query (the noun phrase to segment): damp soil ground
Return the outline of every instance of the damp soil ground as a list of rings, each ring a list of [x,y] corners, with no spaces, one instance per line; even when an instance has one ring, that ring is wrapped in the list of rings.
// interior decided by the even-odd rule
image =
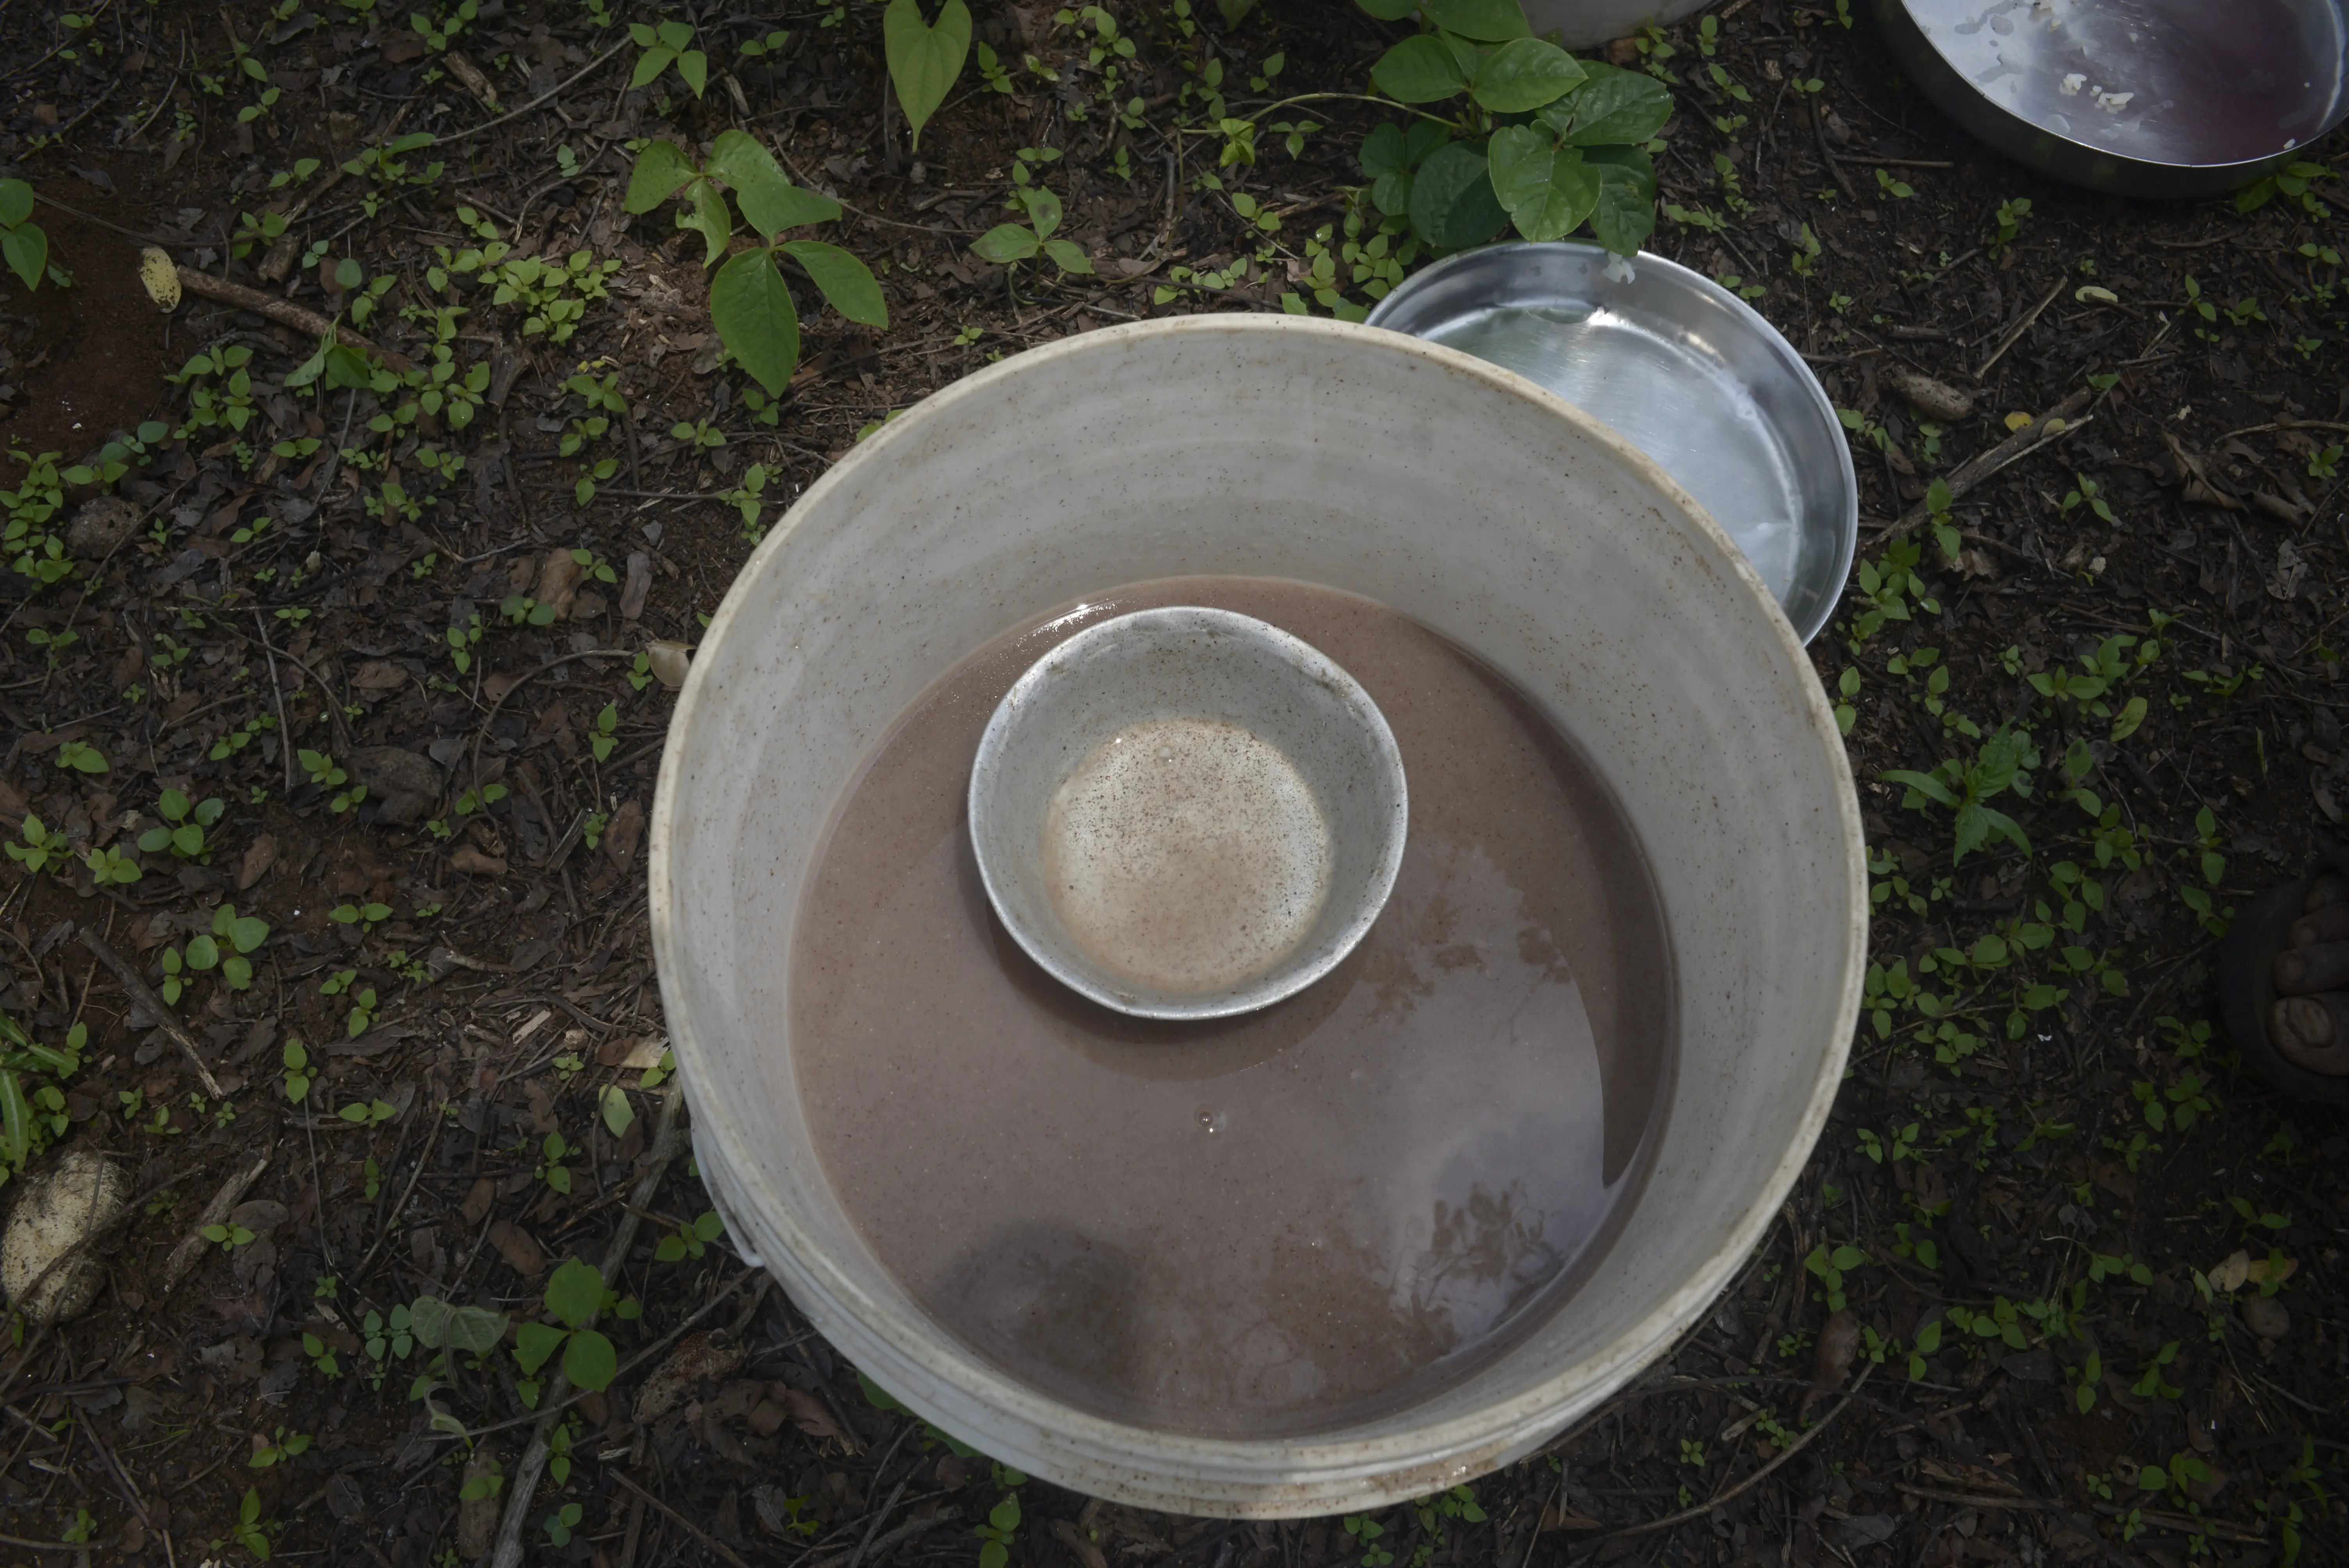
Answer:
[[[101,1243],[92,1305],[0,1351],[0,1537],[11,1560],[435,1564],[485,1557],[510,1506],[526,1559],[587,1564],[987,1562],[991,1511],[1018,1564],[1668,1563],[2322,1563],[2349,1557],[2342,1112],[2268,1088],[2216,1026],[2210,969],[2230,913],[2302,870],[2342,817],[2344,375],[2333,138],[2304,151],[2319,177],[2262,202],[2125,202],[2047,182],[1975,145],[1906,86],[1867,20],[1753,0],[1620,52],[1673,78],[1656,249],[1742,290],[1811,361],[1847,421],[1861,479],[1864,568],[1813,659],[1849,722],[1877,892],[1868,1006],[1828,1129],[1769,1236],[1700,1327],[1619,1398],[1534,1457],[1447,1497],[1356,1519],[1237,1525],[1135,1512],[1007,1474],[887,1408],[725,1242],[686,1158],[662,1159],[661,1007],[647,941],[643,831],[671,696],[641,652],[693,640],[750,547],[733,492],[759,464],[764,524],[869,426],[999,355],[1129,318],[1283,307],[1319,230],[1360,211],[1361,137],[1392,111],[1340,98],[1204,185],[1220,143],[1180,89],[1216,61],[1240,110],[1281,93],[1358,93],[1396,29],[1342,5],[1263,5],[1235,26],[1154,5],[1119,9],[1138,127],[1092,113],[1099,27],[985,0],[976,11],[1009,91],[967,77],[910,155],[883,98],[879,6],[693,15],[715,63],[706,96],[628,79],[647,7],[487,3],[442,58],[406,20],[368,7],[110,4],[0,13],[0,171],[27,180],[67,288],[0,281],[2,486],[45,451],[71,466],[115,433],[168,425],[115,482],[128,518],[61,480],[70,573],[0,573],[0,810],[23,855],[57,838],[57,865],[0,874],[0,1011],[48,1046],[86,1031],[70,1074],[9,1048],[37,1113],[5,1200],[78,1150],[114,1164],[132,1202]],[[801,368],[781,403],[756,407],[711,336],[698,238],[622,209],[632,142],[740,128],[849,209],[826,233],[874,263],[891,313],[886,331],[808,310]],[[429,364],[431,268],[484,236],[619,264],[564,342],[466,284],[444,346],[481,406],[400,426],[371,395],[301,385],[313,337],[197,294],[166,318],[131,278],[141,242],[197,271],[331,314],[336,263],[391,281],[367,333]],[[413,1337],[419,1300],[543,1324],[561,1264],[611,1256],[616,1379],[570,1406],[551,1471],[524,1468],[534,1392],[513,1341],[440,1365]],[[979,261],[1023,149],[1035,149],[1090,275]],[[1882,533],[2020,422],[2077,400],[2064,434],[1960,493],[1941,532]],[[195,854],[139,851],[167,789],[222,804]],[[398,185],[332,176],[337,162],[419,129],[444,138]],[[583,373],[612,381],[627,411],[568,453]],[[253,918],[268,925],[238,989],[204,942]],[[130,990],[172,986],[184,1047]],[[307,1095],[288,1096],[287,1038],[305,1041]],[[274,210],[292,247],[235,235]],[[243,363],[169,381],[215,350]]]

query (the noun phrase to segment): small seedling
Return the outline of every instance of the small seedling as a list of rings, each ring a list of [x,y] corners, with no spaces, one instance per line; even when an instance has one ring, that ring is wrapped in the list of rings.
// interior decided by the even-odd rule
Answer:
[[[109,770],[108,761],[96,747],[78,740],[69,740],[57,747],[55,761],[57,768],[87,774],[103,773]]]
[[[37,816],[28,813],[25,817],[20,841],[4,846],[8,856],[24,865],[28,874],[57,870],[69,861],[73,852],[64,834],[49,830]]]
[[[310,1065],[306,1049],[297,1037],[289,1036],[282,1049],[282,1059],[285,1069],[285,1086],[288,1099],[297,1106],[305,1103],[316,1082],[316,1077],[309,1069]]]
[[[255,1233],[233,1222],[211,1224],[202,1227],[199,1233],[203,1239],[219,1245],[225,1253],[248,1244],[255,1239]]]
[[[35,195],[30,185],[21,179],[0,180],[0,259],[23,282],[27,290],[36,290],[48,270],[48,246],[45,231],[31,221]]]
[[[125,885],[140,881],[143,874],[142,869],[135,859],[110,847],[91,850],[84,858],[84,862],[95,883],[100,886]]]
[[[265,1469],[303,1454],[312,1446],[313,1439],[308,1435],[290,1431],[281,1425],[276,1428],[272,1438],[264,1439],[255,1434],[254,1451],[248,1462],[251,1469]]]
[[[396,1107],[384,1099],[377,1099],[370,1101],[355,1101],[343,1107],[336,1114],[341,1120],[358,1126],[371,1128],[391,1119],[398,1114]]]
[[[707,1211],[690,1223],[659,1241],[656,1247],[656,1261],[665,1263],[701,1259],[709,1244],[719,1240],[724,1230],[723,1222],[714,1211]]]
[[[142,832],[137,843],[143,852],[157,853],[169,850],[177,858],[209,863],[210,851],[204,831],[217,823],[225,811],[225,802],[215,797],[192,804],[187,795],[174,788],[161,791],[157,809],[165,824]]]
[[[535,1173],[558,1193],[569,1194],[573,1189],[572,1171],[563,1162],[567,1157],[577,1152],[576,1149],[569,1145],[559,1131],[546,1133],[542,1145],[542,1156]]]

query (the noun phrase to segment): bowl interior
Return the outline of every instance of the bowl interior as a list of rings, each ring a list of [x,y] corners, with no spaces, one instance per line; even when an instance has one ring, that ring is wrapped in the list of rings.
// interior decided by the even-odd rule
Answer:
[[[1472,357],[1393,333],[1283,315],[1209,315],[1109,328],[1015,356],[935,394],[832,468],[753,554],[710,624],[676,710],[652,820],[652,922],[667,1018],[713,1195],[820,1331],[878,1384],[946,1429],[1060,1485],[1149,1507],[1237,1516],[1321,1514],[1425,1495],[1508,1460],[1591,1408],[1671,1346],[1752,1253],[1826,1121],[1857,1016],[1865,959],[1865,851],[1846,755],[1816,672],[1756,575],[1687,492],[1610,431],[1559,399]],[[1320,583],[1381,602],[1478,655],[1564,729],[1614,791],[1644,848],[1675,963],[1677,1052],[1647,1173],[1610,1251],[1557,1311],[1477,1371],[1408,1408],[1296,1439],[1186,1439],[1091,1416],[1005,1375],[941,1330],[864,1247],[815,1155],[794,1075],[787,954],[834,805],[901,713],[969,652],[1027,618],[1130,582],[1227,573]]]
[[[1746,556],[1806,643],[1823,627],[1840,598],[1857,542],[1857,488],[1847,440],[1830,402],[1804,360],[1763,316],[1718,284],[1665,258],[1641,253],[1627,275],[1601,246],[1577,242],[1503,243],[1460,253],[1419,273],[1375,306],[1369,322],[1443,344],[1517,372],[1593,415],[1661,465],[1704,507]]]
[[[1355,680],[1306,643],[1259,620],[1226,611],[1184,606],[1139,612],[1098,624],[1053,649],[1017,681],[990,720],[973,766],[968,811],[982,882],[1008,931],[1050,974],[1102,1005],[1144,1017],[1207,1019],[1263,1007],[1311,984],[1350,952],[1385,903],[1401,862],[1409,807],[1399,751],[1381,714]]]

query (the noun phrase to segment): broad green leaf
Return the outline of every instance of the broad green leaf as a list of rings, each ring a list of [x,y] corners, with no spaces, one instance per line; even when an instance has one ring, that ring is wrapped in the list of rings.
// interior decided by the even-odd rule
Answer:
[[[723,195],[707,180],[696,181],[689,189],[689,201],[679,208],[676,225],[681,229],[698,229],[705,238],[705,267],[714,264],[723,255],[733,228],[732,216]]]
[[[419,1297],[409,1309],[409,1329],[417,1342],[429,1349],[439,1349],[447,1342],[444,1337],[453,1308],[440,1298],[427,1295]]]
[[[1489,140],[1487,151],[1490,181],[1504,209],[1513,213],[1521,206],[1537,200],[1548,184],[1549,170],[1555,156],[1554,139],[1537,127],[1519,125],[1498,129]]]
[[[34,193],[28,182],[19,179],[0,180],[0,227],[12,227],[23,223],[31,214],[34,204]]]
[[[768,150],[745,133],[730,130],[719,137],[708,171],[732,186],[746,220],[760,235],[769,238],[788,229],[838,219],[842,211],[835,200],[792,183]]]
[[[210,934],[201,934],[189,941],[186,949],[186,960],[190,967],[200,971],[210,970],[217,965],[220,956],[217,942]]]
[[[0,235],[0,255],[28,288],[36,288],[46,272],[47,245],[45,232],[36,225],[26,224]]]
[[[604,1086],[599,1097],[599,1109],[605,1124],[614,1139],[623,1138],[636,1119],[636,1112],[625,1090],[616,1083]]]
[[[1555,101],[1584,79],[1584,69],[1563,49],[1542,39],[1520,37],[1505,44],[1484,62],[1475,77],[1470,95],[1480,105],[1497,113],[1516,113],[1536,109]]]
[[[742,253],[729,260],[713,280],[709,297],[713,324],[730,356],[772,397],[780,397],[787,387],[799,358],[801,335],[794,304],[769,251],[761,249]]]
[[[650,142],[636,158],[624,201],[625,211],[636,215],[652,211],[695,177],[697,171],[688,155],[676,145],[663,139]]]
[[[1227,30],[1236,28],[1254,7],[1256,0],[1216,0],[1217,10]]]
[[[1369,15],[1385,21],[1401,21],[1411,17],[1418,9],[1418,0],[1356,0],[1360,7]]]
[[[1884,781],[1899,783],[1914,789],[1942,806],[1956,807],[1960,799],[1940,780],[1930,774],[1908,769],[1887,770],[1879,776]]]
[[[1609,251],[1624,256],[1635,255],[1654,227],[1657,188],[1651,159],[1640,149],[1625,147],[1585,148],[1585,163],[1596,170],[1600,181],[1599,196],[1590,220],[1593,235]]]
[[[1358,155],[1359,166],[1365,176],[1374,180],[1386,175],[1406,171],[1404,137],[1401,127],[1391,122],[1378,125],[1365,137]]]
[[[673,50],[682,51],[692,37],[692,28],[688,23],[673,19],[664,21],[658,25],[657,31],[660,43]]]
[[[228,934],[238,954],[251,954],[267,938],[270,928],[266,922],[254,916],[243,916],[230,922]]]
[[[523,1323],[516,1327],[514,1357],[525,1375],[534,1376],[569,1336],[564,1330],[541,1323]]]
[[[1043,251],[1063,273],[1091,274],[1095,272],[1089,259],[1078,245],[1067,239],[1054,238],[1043,242]]]
[[[592,1392],[600,1392],[608,1387],[617,1374],[616,1350],[607,1337],[594,1329],[584,1329],[572,1336],[564,1349],[562,1370],[574,1387]]]
[[[559,1267],[550,1278],[543,1298],[548,1311],[568,1327],[578,1328],[592,1320],[600,1307],[605,1288],[598,1270],[574,1256]]]
[[[1389,96],[1402,103],[1426,103],[1454,97],[1467,88],[1467,77],[1450,50],[1432,35],[1420,35],[1395,45],[1372,67],[1373,84]]]
[[[1432,155],[1415,176],[1409,209],[1412,223],[1428,243],[1451,251],[1478,244],[1491,239],[1507,223],[1507,215],[1499,203],[1488,176],[1485,151],[1473,144],[1449,143]]]
[[[1060,199],[1050,190],[1040,185],[1021,188],[1019,194],[1040,242],[1055,232],[1062,221],[1063,211]]]
[[[1484,43],[1528,38],[1531,29],[1517,0],[1421,0],[1420,9],[1429,21],[1450,32]]]
[[[972,245],[971,251],[984,261],[1005,264],[1030,258],[1038,253],[1040,242],[1033,230],[1024,225],[1006,222],[994,227]]]
[[[445,1326],[445,1342],[449,1347],[482,1357],[492,1351],[503,1337],[511,1321],[507,1315],[474,1305],[461,1305],[450,1309]]]
[[[921,130],[946,98],[965,63],[971,39],[972,19],[964,0],[945,0],[935,26],[925,25],[917,0],[891,0],[882,18],[886,67],[907,121],[910,148],[917,150]]]
[[[631,89],[641,88],[657,77],[676,56],[675,51],[665,46],[657,46],[647,50],[640,56],[632,74],[630,84]]]
[[[1592,211],[1600,191],[1597,172],[1585,164],[1580,149],[1549,150],[1546,134],[1535,133],[1543,145],[1533,155],[1517,160],[1509,168],[1509,184],[1503,186],[1502,133],[1496,133],[1494,142],[1493,176],[1496,190],[1518,232],[1528,240],[1546,242],[1559,239],[1578,227]]]
[[[1657,134],[1671,117],[1672,106],[1668,90],[1647,73],[1592,64],[1582,67],[1588,78],[1568,95],[1543,108],[1540,117],[1568,147],[1643,143]]]
[[[678,72],[698,98],[702,97],[706,87],[708,69],[706,55],[698,49],[680,53],[676,59]]]
[[[799,263],[829,303],[846,319],[871,326],[886,327],[888,321],[885,301],[872,273],[862,261],[845,249],[815,241],[791,241],[778,248]]]

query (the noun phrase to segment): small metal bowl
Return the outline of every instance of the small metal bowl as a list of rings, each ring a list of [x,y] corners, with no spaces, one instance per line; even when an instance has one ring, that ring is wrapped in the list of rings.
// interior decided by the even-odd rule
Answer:
[[[1300,991],[1344,959],[1376,919],[1392,889],[1404,845],[1409,807],[1400,753],[1382,715],[1350,675],[1304,642],[1262,621],[1221,610],[1178,605],[1101,621],[1061,644],[1023,674],[998,706],[982,737],[969,781],[968,820],[980,875],[993,907],[1019,945],[1056,979],[1099,1004],[1139,1017],[1196,1020],[1251,1012]]]
[[[1596,244],[1562,242],[1504,243],[1464,253],[1430,266],[1387,294],[1367,321],[1466,352],[1524,376],[1600,419],[1656,461],[1710,512],[1760,574],[1804,642],[1818,634],[1840,598],[1857,541],[1857,487],[1845,432],[1814,374],[1769,322],[1727,290],[1681,264],[1642,252],[1625,278],[1621,263]]]
[[[1926,97],[1971,135],[2028,167],[2072,183],[2127,196],[2188,200],[2236,190],[2301,153],[2349,115],[2349,21],[2340,0],[1877,0],[1874,11],[1891,53]]]

